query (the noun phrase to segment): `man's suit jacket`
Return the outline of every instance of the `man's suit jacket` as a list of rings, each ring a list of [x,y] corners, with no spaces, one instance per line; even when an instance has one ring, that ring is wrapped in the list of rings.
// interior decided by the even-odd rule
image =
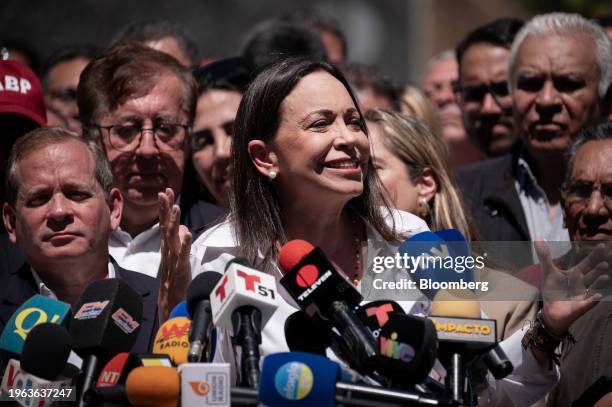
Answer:
[[[471,221],[475,225],[478,240],[485,241],[531,241],[526,219],[515,185],[514,177],[516,173],[521,146],[517,145],[510,153],[496,158],[490,159],[467,166],[458,171],[458,177],[459,184]],[[532,263],[533,257],[529,248],[516,253],[506,253],[507,258],[501,258],[510,262],[521,268]]]
[[[153,342],[159,326],[157,302],[159,284],[157,280],[143,274],[129,271],[121,268],[112,260],[115,269],[116,277],[124,280],[138,293],[142,296],[143,306],[143,317],[137,339],[131,351],[135,353],[151,353]],[[20,305],[32,296],[39,293],[38,289],[31,272],[29,264],[25,263],[17,270],[0,274],[0,331],[2,331],[13,314]]]

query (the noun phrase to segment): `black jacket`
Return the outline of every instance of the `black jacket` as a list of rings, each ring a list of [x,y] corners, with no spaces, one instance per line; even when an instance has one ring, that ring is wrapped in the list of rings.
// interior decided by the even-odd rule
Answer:
[[[143,306],[143,316],[138,337],[131,351],[135,353],[151,353],[153,342],[159,326],[157,302],[159,284],[157,280],[143,274],[130,271],[121,268],[112,260],[117,278],[123,279],[138,293],[142,296]],[[23,302],[39,292],[28,263],[24,263],[20,268],[0,275],[0,333],[12,315]]]
[[[525,215],[515,187],[515,178],[521,146],[517,145],[511,152],[499,157],[472,164],[461,169],[458,173],[458,181],[472,222],[481,241],[530,241],[530,235]],[[508,254],[508,259],[514,260],[517,266],[531,264],[531,257],[530,253],[524,253],[517,260],[516,253]]]

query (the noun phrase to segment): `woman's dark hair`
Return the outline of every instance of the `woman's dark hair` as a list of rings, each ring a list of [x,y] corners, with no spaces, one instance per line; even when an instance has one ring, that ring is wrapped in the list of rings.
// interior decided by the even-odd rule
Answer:
[[[255,139],[266,141],[275,138],[281,118],[281,104],[303,77],[318,71],[325,71],[340,81],[349,94],[361,118],[363,128],[367,135],[364,119],[355,97],[346,80],[336,68],[325,62],[302,58],[289,58],[267,68],[256,77],[245,93],[238,109],[234,130],[234,138],[232,147],[233,191],[230,201],[230,218],[235,222],[237,238],[240,243],[240,254],[265,271],[270,271],[272,263],[278,254],[278,243],[283,244],[288,240],[282,222],[280,202],[269,179],[260,174],[252,163],[248,153],[248,143]],[[364,185],[363,194],[348,201],[349,208],[373,226],[386,241],[398,241],[398,235],[385,223],[384,214],[378,209],[381,202],[389,209],[382,197],[380,182],[377,177],[370,159]],[[263,265],[259,256],[260,252],[264,256]]]

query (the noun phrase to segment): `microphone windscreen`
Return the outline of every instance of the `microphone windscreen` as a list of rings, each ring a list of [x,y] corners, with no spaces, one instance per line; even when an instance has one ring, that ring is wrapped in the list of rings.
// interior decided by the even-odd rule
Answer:
[[[94,354],[103,359],[109,358],[118,353],[130,351],[137,338],[143,313],[142,297],[129,285],[122,279],[114,278],[95,281],[86,288],[75,308],[76,310],[70,328],[74,351],[83,357]]]
[[[55,380],[64,371],[71,349],[71,338],[67,330],[62,326],[51,323],[44,323],[34,327],[30,332],[25,341],[21,356],[21,366],[23,370],[35,376],[51,381]]]
[[[378,341],[381,358],[381,373],[413,383],[421,383],[426,379],[434,364],[437,355],[438,345],[436,330],[434,324],[426,318],[410,315],[394,313],[390,315],[388,320],[380,331]]]
[[[288,242],[281,247],[278,258],[279,260],[279,265],[283,274],[292,269],[309,253],[314,249],[314,246],[305,240],[296,239]]]
[[[176,407],[178,403],[180,390],[180,379],[176,368],[160,366],[152,366],[150,367],[138,367],[131,371],[126,380],[126,391],[129,402],[136,407]]]
[[[187,362],[187,358],[189,349],[189,332],[191,320],[185,317],[177,317],[168,320],[161,325],[155,337],[153,349],[153,354],[164,354],[169,356],[175,365],[179,365]]]
[[[438,316],[481,319],[481,308],[479,302],[474,300],[474,294],[468,290],[454,290],[451,292],[447,290],[439,290],[432,303],[431,315]]]
[[[335,391],[336,383],[341,376],[340,365],[324,357],[302,352],[288,352],[268,355],[264,359],[260,378],[259,395],[259,402],[266,406],[327,407],[335,406]]]
[[[62,325],[67,325],[70,319],[70,305],[66,303],[37,294],[22,303],[20,307],[13,313],[4,328],[0,337],[0,349],[17,354],[21,354],[25,340],[29,332],[34,326],[45,322],[49,322]]]
[[[326,328],[319,325],[308,316],[305,312],[300,310],[290,315],[285,322],[285,336],[288,347],[293,352],[298,351],[326,356],[326,348],[330,346],[331,342],[331,337]]]
[[[208,271],[200,274],[193,279],[188,288],[187,295],[187,308],[190,315],[194,316],[196,305],[203,300],[209,300],[212,292],[214,288],[222,277],[222,274],[212,271]]]
[[[168,318],[169,319],[171,319],[177,317],[186,317],[191,319],[191,315],[188,310],[187,307],[187,302],[188,301],[184,300],[177,304],[171,312]]]

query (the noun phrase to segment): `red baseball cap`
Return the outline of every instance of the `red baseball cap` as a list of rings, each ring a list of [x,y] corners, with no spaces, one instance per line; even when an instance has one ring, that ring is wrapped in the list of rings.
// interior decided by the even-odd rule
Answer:
[[[34,72],[26,66],[20,63],[10,60],[0,60],[0,113],[11,113],[25,116],[42,126],[46,125],[46,112],[44,98],[44,93],[40,81]]]

